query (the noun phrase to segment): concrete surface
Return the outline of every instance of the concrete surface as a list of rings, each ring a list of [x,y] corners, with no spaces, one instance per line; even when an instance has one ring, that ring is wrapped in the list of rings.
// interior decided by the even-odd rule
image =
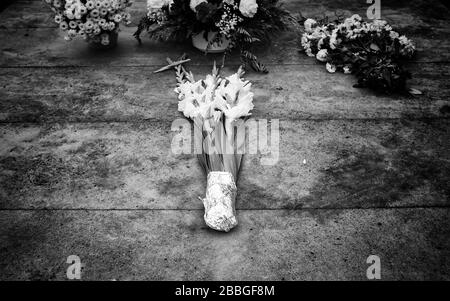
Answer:
[[[173,72],[153,74],[153,70],[164,64],[167,56],[175,58],[185,51],[193,60],[189,67],[197,76],[205,76],[216,57],[203,55],[188,45],[151,43],[143,37],[144,44],[139,47],[132,37],[133,25],[122,30],[117,49],[104,53],[89,50],[83,41],[65,42],[52,20],[50,12],[41,1],[20,0],[0,13],[0,140],[0,279],[65,280],[68,255],[79,255],[84,265],[82,279],[119,280],[143,279],[168,280],[366,280],[366,258],[373,253],[381,257],[383,280],[409,280],[450,279],[449,217],[450,181],[449,21],[447,15],[421,9],[419,0],[411,4],[382,6],[382,16],[417,43],[419,53],[409,67],[413,74],[411,84],[425,93],[419,96],[379,95],[367,90],[353,88],[354,77],[342,74],[328,74],[323,66],[298,51],[295,32],[289,32],[279,36],[269,48],[259,50],[259,55],[271,70],[268,75],[247,73],[255,91],[254,119],[280,119],[280,151],[278,164],[271,166],[260,165],[261,155],[246,155],[239,179],[237,204],[240,226],[228,234],[215,233],[204,226],[200,198],[204,194],[205,180],[194,156],[172,154],[170,144],[175,132],[171,132],[171,122],[181,116],[177,111]],[[292,1],[284,1],[289,9],[311,16],[340,9],[348,15],[354,13],[365,14],[365,1]],[[237,67],[238,58],[230,57],[223,72],[230,75]],[[145,1],[138,0],[131,11],[137,18],[143,10]]]
[[[432,209],[305,210],[239,210],[240,226],[225,236],[206,227],[202,219],[202,211],[196,210],[88,210],[12,211],[0,213],[2,260],[0,264],[3,279],[62,280],[66,278],[66,257],[72,254],[78,254],[84,264],[83,279],[122,280],[340,280],[366,280],[367,254],[379,254],[382,265],[382,279],[449,279],[448,251],[450,247],[447,234],[450,225],[448,208]]]

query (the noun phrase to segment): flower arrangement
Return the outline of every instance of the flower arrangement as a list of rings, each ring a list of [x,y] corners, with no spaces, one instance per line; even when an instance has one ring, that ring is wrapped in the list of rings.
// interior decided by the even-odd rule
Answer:
[[[188,73],[181,65],[175,67],[178,84],[175,90],[179,98],[178,110],[194,122],[194,130],[195,151],[198,155],[200,163],[207,176],[206,198],[202,199],[205,209],[204,219],[207,225],[215,230],[227,232],[237,225],[235,209],[235,199],[237,191],[236,182],[242,159],[245,140],[245,130],[243,118],[250,115],[253,108],[253,94],[251,90],[251,83],[242,79],[244,72],[241,66],[235,74],[225,78],[221,77],[215,63],[211,74],[207,75],[204,80],[195,81],[192,73]]]
[[[283,9],[278,0],[148,0],[147,5],[148,11],[139,24],[135,36],[140,41],[140,34],[146,29],[151,39],[162,41],[181,41],[192,38],[194,43],[196,37],[202,36],[206,42],[205,52],[207,52],[215,45],[225,44],[224,50],[225,55],[235,48],[239,48],[242,62],[244,67],[249,66],[260,72],[267,72],[266,67],[258,61],[256,56],[251,52],[251,46],[259,42],[268,42],[273,34],[286,29],[289,22],[293,20],[289,13]]]
[[[97,43],[104,46],[115,44],[120,22],[130,23],[130,14],[125,11],[127,7],[131,6],[132,0],[45,0],[46,3],[49,4],[55,15],[54,21],[59,24],[60,29],[67,33],[65,40],[71,40],[78,36],[90,42]]]
[[[359,15],[353,15],[342,22],[338,20],[332,22],[307,19],[304,23],[304,32],[301,38],[301,44],[306,54],[326,64],[327,71],[333,73],[338,70],[347,73],[352,73],[356,75],[358,82],[357,87],[367,87],[386,92],[399,92],[405,90],[406,80],[410,77],[410,73],[404,69],[403,64],[406,60],[412,58],[415,52],[415,46],[406,36],[400,36],[385,20],[375,20],[371,22],[364,22]]]

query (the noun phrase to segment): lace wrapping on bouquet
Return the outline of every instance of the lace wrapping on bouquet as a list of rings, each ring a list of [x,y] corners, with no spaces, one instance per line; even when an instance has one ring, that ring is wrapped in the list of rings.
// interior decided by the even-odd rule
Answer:
[[[236,217],[235,206],[235,200],[237,192],[237,188],[235,182],[231,173],[227,172],[212,171],[208,174],[207,179],[206,198],[202,200],[205,208],[204,220],[210,228],[220,231],[228,232],[238,224]]]

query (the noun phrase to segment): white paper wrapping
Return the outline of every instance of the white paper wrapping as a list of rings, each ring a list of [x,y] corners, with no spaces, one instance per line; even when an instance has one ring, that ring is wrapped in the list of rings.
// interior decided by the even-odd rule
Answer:
[[[236,217],[235,205],[235,201],[237,190],[235,182],[231,173],[227,172],[223,172],[213,171],[208,174],[207,179],[206,198],[202,200],[205,208],[204,220],[210,228],[220,231],[228,232],[238,224]]]

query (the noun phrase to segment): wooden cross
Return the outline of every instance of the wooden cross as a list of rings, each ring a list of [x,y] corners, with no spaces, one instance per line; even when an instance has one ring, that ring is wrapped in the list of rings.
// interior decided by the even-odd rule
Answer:
[[[183,54],[180,58],[180,59],[176,61],[172,61],[170,58],[166,58],[166,59],[169,64],[153,72],[156,73],[157,73],[168,70],[174,67],[179,65],[190,61],[192,59],[183,59],[185,58],[185,54]]]

